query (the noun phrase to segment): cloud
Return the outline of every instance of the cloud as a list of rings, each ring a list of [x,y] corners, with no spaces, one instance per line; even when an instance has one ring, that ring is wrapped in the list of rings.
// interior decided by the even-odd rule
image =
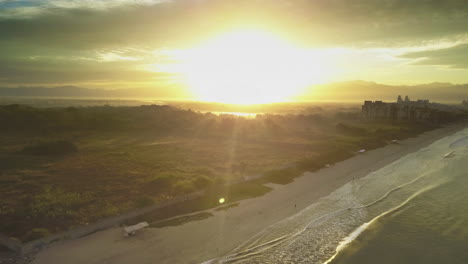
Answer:
[[[119,0],[106,1],[78,0],[73,1],[55,0],[36,7],[27,6],[14,8],[27,13],[36,13],[32,18],[24,19],[20,15],[0,21],[0,30],[6,38],[17,37],[25,37],[41,42],[48,41],[72,45],[71,40],[85,47],[94,45],[136,42],[154,45],[186,45],[203,38],[207,35],[230,28],[247,24],[270,27],[300,41],[312,45],[362,45],[366,44],[379,45],[398,45],[402,42],[410,42],[467,34],[468,8],[465,0],[448,0],[444,1],[432,0],[361,0],[357,1],[339,0],[297,0],[293,1],[277,0],[232,1],[228,0],[177,0],[172,2],[151,0],[143,1]],[[11,8],[0,11],[0,18],[2,13],[12,12]],[[41,11],[33,12],[31,8],[35,8]]]
[[[104,0],[106,1],[98,0],[0,0],[0,8],[7,8],[19,10],[22,8],[40,7],[45,8],[78,8],[101,9],[106,9],[114,7],[122,6],[135,5],[150,5],[160,3],[168,0]]]
[[[411,64],[420,65],[434,65],[445,66],[453,68],[468,69],[468,44],[463,44],[452,47],[441,49],[407,53],[399,57],[409,59],[414,59],[414,62]]]
[[[183,49],[194,45],[220,32],[245,27],[265,28],[286,36],[301,45],[310,47],[391,48],[406,46],[421,46],[431,42],[442,40],[453,42],[468,35],[468,6],[465,0],[354,0],[194,0],[175,0],[171,1],[153,0],[8,0],[0,0],[0,77],[15,82],[35,81],[52,82],[56,79],[63,81],[74,81],[99,78],[132,81],[139,79],[147,80],[158,74],[145,72],[141,66],[158,63],[171,63],[167,57],[151,55],[152,50]],[[433,52],[425,63],[441,63],[455,67],[463,67],[463,62],[455,63]],[[410,52],[404,56],[420,56]],[[453,53],[466,51],[455,49]]]
[[[95,53],[87,53],[83,52],[79,53],[72,52],[66,53],[58,53],[61,55],[54,55],[47,53],[41,55],[31,56],[8,55],[0,56],[0,84],[28,84],[55,83],[59,84],[68,83],[91,82],[143,82],[152,83],[156,85],[171,79],[175,74],[158,71],[150,72],[144,69],[140,64],[146,64],[152,61],[150,57],[138,57],[136,52],[130,52],[123,50],[103,50]]]

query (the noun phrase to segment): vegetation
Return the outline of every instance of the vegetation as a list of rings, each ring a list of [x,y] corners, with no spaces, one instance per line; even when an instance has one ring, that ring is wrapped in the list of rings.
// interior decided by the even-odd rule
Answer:
[[[56,141],[42,142],[32,145],[28,145],[23,148],[22,153],[26,154],[37,155],[65,155],[75,153],[78,151],[76,145],[68,141],[62,140]]]
[[[24,240],[28,241],[38,239],[46,236],[50,234],[48,230],[44,228],[34,228],[28,232],[24,237]]]
[[[231,208],[237,207],[241,204],[239,203],[232,203],[230,204],[216,208],[215,211],[225,211]]]
[[[264,194],[270,190],[264,183],[286,184],[305,171],[313,171],[350,157],[359,149],[370,149],[382,146],[394,139],[400,139],[412,136],[432,128],[434,126],[410,123],[367,122],[360,119],[358,106],[322,105],[283,114],[260,114],[253,118],[197,112],[168,106],[113,107],[107,106],[79,108],[36,108],[20,105],[0,106],[0,120],[2,127],[0,134],[0,232],[25,241],[73,227],[94,222],[107,216],[117,215],[132,209],[146,206],[199,190],[206,190],[205,196],[148,214],[141,219],[154,221],[177,215],[219,206],[218,200],[222,197],[229,203]],[[243,182],[247,177],[262,174],[266,176],[249,182]]]

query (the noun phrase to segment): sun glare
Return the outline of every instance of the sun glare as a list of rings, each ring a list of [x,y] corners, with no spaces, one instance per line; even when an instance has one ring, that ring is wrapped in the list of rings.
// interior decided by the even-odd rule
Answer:
[[[189,51],[186,56],[183,70],[188,84],[198,100],[238,104],[254,104],[286,101],[310,84],[323,81],[325,60],[321,54],[315,51],[301,49],[270,33],[259,31],[237,31],[221,35]]]

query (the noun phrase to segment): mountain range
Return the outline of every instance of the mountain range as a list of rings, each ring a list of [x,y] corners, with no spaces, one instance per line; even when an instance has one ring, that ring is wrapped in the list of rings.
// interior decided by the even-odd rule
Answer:
[[[398,95],[406,96],[407,94],[412,100],[419,99],[427,99],[438,102],[454,103],[458,103],[465,99],[468,99],[468,84],[432,83],[417,85],[389,85],[365,81],[349,81],[326,84],[316,85],[308,87],[303,94],[292,99],[303,101],[336,101],[357,102],[365,100],[378,100],[391,101],[395,100]],[[0,96],[21,97],[44,97],[67,98],[143,98],[170,99],[172,95],[171,89],[161,89],[145,88],[123,89],[108,90],[100,89],[92,89],[73,86],[62,86],[60,87],[18,87],[14,88],[0,87]]]
[[[468,99],[468,84],[460,84],[442,83],[438,82],[418,85],[389,85],[365,81],[350,81],[311,86],[307,89],[302,97],[306,101],[352,101],[375,100],[391,101],[396,100],[398,95],[404,96],[408,95],[411,100],[422,99],[428,99],[432,101],[444,103],[459,103],[464,99]]]

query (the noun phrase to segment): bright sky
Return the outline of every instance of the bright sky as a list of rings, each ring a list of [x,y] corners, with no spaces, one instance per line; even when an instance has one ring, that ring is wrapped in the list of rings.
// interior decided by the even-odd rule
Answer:
[[[74,85],[82,87],[111,89],[151,87],[163,96],[192,98],[200,100],[239,103],[253,103],[281,101],[305,92],[310,85],[314,84],[352,80],[366,80],[389,84],[415,84],[437,82],[468,83],[468,6],[465,0],[432,1],[422,0],[361,0],[357,1],[339,0],[334,1],[318,0],[260,0],[256,1],[238,0],[176,0],[172,1],[150,0],[0,0],[0,87]]]

